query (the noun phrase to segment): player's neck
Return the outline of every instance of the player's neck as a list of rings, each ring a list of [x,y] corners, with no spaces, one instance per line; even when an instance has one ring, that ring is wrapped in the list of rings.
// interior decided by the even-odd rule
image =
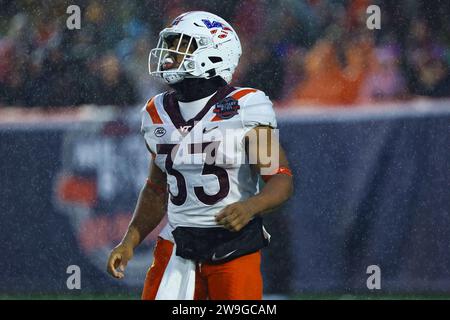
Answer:
[[[209,96],[193,101],[186,102],[180,101],[179,100],[179,104],[180,108],[179,109],[182,116],[185,121],[187,121],[190,119],[194,118],[205,106],[209,100],[214,94],[215,92]]]
[[[182,81],[178,83],[172,84],[171,86],[175,91],[175,96],[178,101],[185,102],[189,102],[198,100],[209,96],[213,94],[221,87],[225,86],[228,83],[219,77],[215,77],[210,79],[196,78],[187,78]]]

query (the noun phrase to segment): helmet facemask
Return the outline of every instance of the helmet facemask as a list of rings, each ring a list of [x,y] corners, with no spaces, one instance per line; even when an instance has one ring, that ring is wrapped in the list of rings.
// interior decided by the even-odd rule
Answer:
[[[150,74],[162,77],[168,84],[176,83],[182,80],[191,73],[195,71],[194,52],[198,48],[196,39],[183,33],[179,34],[169,33],[162,33],[160,36],[157,47],[150,51],[149,60],[149,70]]]

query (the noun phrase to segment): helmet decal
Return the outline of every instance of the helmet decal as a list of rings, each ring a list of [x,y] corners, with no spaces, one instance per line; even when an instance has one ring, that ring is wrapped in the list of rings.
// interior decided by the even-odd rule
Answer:
[[[206,26],[208,29],[217,28],[223,28],[223,26],[220,22],[214,21],[210,22],[212,21],[206,19],[202,19],[202,21]]]

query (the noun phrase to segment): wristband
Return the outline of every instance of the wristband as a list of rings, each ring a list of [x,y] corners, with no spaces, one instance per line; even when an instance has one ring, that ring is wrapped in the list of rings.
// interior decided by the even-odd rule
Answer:
[[[266,182],[272,177],[277,174],[284,174],[292,177],[293,176],[292,172],[289,168],[285,167],[279,167],[273,174],[267,175],[263,175],[261,176],[264,182]]]

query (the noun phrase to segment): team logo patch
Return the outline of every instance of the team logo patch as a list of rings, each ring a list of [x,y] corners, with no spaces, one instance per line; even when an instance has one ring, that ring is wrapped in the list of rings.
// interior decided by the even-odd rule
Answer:
[[[238,114],[238,109],[239,111],[240,107],[237,100],[236,100],[231,97],[228,97],[221,101],[221,102],[217,103],[213,111],[219,118],[224,119],[229,119]]]
[[[159,127],[155,129],[154,132],[155,136],[158,137],[163,137],[161,136],[165,135],[166,131],[166,129],[162,127]]]

